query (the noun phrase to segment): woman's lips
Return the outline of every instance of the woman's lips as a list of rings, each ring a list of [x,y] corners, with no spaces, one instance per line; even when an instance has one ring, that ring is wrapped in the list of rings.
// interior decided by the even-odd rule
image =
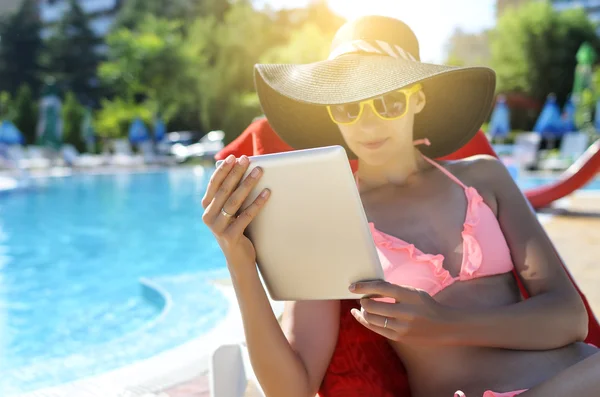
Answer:
[[[369,149],[376,149],[382,146],[388,139],[389,138],[385,138],[385,139],[374,141],[360,143],[366,148]]]

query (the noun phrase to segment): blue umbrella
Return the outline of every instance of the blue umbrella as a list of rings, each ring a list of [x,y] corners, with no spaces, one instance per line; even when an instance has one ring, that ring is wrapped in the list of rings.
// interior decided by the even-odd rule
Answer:
[[[18,144],[22,144],[24,141],[23,137],[21,133],[15,125],[11,122],[5,119],[0,125],[0,143],[4,143],[9,145]]]
[[[540,115],[537,120],[533,129],[534,132],[537,132],[545,136],[550,136],[554,137],[561,136],[564,132],[560,109],[556,101],[556,97],[553,95],[549,95]]]
[[[570,95],[564,107],[562,119],[563,123],[563,132],[573,132],[578,130],[575,124],[575,106]]]
[[[509,134],[510,130],[510,111],[506,103],[506,100],[504,96],[500,95],[497,99],[495,107],[492,113],[490,122],[488,128],[488,132],[492,138],[504,138]]]
[[[145,142],[149,138],[147,129],[145,125],[141,119],[137,118],[130,124],[129,133],[129,138],[130,142],[135,143]]]
[[[155,142],[160,142],[165,138],[166,132],[166,126],[162,119],[161,118],[157,118],[155,122],[154,131],[154,136]]]

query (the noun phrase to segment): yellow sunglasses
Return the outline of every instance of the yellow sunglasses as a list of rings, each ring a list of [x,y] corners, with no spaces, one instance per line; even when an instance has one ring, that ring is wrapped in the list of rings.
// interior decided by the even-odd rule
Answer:
[[[358,102],[336,105],[327,105],[327,109],[331,119],[335,124],[350,125],[355,123],[359,120],[363,113],[365,105],[369,105],[375,114],[384,120],[393,120],[401,118],[406,114],[408,108],[407,104],[411,96],[422,88],[421,84],[416,84],[409,88],[402,89],[371,99]]]

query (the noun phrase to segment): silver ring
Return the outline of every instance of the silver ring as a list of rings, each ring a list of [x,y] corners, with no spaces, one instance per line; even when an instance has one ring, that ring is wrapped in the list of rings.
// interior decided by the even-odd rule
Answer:
[[[385,319],[383,328],[387,328],[388,320],[387,316]]]
[[[229,213],[224,210],[224,208],[221,209],[221,214],[222,214],[227,218],[233,218],[234,216],[234,215]]]

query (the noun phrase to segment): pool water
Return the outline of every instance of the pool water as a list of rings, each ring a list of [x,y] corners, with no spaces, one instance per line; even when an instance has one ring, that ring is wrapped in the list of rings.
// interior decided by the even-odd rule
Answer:
[[[520,188],[524,190],[541,186],[554,182],[557,178],[547,177],[527,176],[525,177],[518,177],[516,181]],[[581,190],[589,191],[590,190],[600,190],[600,178],[595,178],[587,184],[580,189]]]
[[[0,196],[0,374],[0,396],[27,391],[105,372],[156,354],[207,332],[226,312],[227,307],[217,290],[206,283],[209,277],[224,277],[224,260],[216,242],[201,220],[202,210],[200,202],[211,171],[174,170],[168,172],[34,179],[31,187]],[[167,334],[143,329],[160,315],[161,307],[143,299],[140,277],[163,279],[184,275],[196,275],[206,271],[207,277],[195,277],[186,287],[195,303]],[[66,362],[64,370],[57,371],[56,364]]]

